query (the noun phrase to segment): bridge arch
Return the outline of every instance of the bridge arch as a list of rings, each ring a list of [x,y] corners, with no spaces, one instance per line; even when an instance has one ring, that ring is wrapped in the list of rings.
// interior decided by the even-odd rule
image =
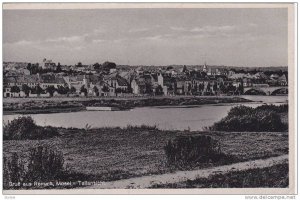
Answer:
[[[254,88],[252,88],[244,92],[244,95],[267,95],[267,93],[262,90]]]
[[[277,89],[272,92],[271,93],[270,95],[284,94],[288,94],[288,88],[281,88]]]

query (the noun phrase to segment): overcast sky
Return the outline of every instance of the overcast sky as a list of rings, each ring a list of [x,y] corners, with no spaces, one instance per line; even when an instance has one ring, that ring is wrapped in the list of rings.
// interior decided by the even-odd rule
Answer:
[[[80,61],[85,64],[101,63],[107,60],[120,64],[141,65],[197,64],[203,64],[206,59],[207,64],[245,66],[287,66],[287,9],[280,8],[276,9],[205,9],[127,9],[85,10],[3,10],[3,61],[41,62],[43,58],[51,59],[62,64],[74,64]]]

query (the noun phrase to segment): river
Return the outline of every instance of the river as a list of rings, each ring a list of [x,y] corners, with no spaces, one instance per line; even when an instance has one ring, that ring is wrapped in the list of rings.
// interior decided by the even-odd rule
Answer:
[[[99,127],[125,127],[128,125],[155,125],[164,130],[202,130],[203,127],[207,127],[218,121],[227,115],[228,111],[234,106],[243,104],[244,105],[254,107],[261,105],[264,103],[281,104],[287,103],[288,96],[239,96],[241,97],[252,100],[257,102],[249,103],[223,104],[211,105],[203,105],[191,108],[187,107],[182,107],[178,108],[174,107],[166,107],[162,108],[158,107],[148,107],[136,108],[126,111],[86,111],[67,113],[36,114],[30,115],[38,125],[45,126],[67,127],[84,128],[86,124],[87,124],[94,128]],[[3,115],[4,124],[18,116],[19,115]]]

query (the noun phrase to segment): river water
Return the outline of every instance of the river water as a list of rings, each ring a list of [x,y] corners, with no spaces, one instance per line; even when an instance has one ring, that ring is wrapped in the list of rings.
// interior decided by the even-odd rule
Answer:
[[[255,101],[257,102],[251,103],[223,104],[213,105],[203,105],[191,108],[189,107],[148,107],[136,108],[126,111],[86,111],[67,113],[37,114],[30,115],[38,125],[45,126],[47,125],[59,127],[69,127],[84,128],[87,123],[93,128],[100,127],[125,127],[128,125],[155,125],[164,130],[202,130],[203,127],[207,127],[218,121],[227,115],[228,111],[234,106],[243,104],[247,106],[256,107],[265,103],[270,104],[282,104],[287,103],[288,96],[241,96],[241,97]],[[5,115],[3,117],[4,123],[19,116],[17,115]]]

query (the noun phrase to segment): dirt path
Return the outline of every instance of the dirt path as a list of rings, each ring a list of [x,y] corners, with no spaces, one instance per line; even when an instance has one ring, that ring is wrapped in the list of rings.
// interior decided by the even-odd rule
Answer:
[[[282,155],[282,156],[267,158],[269,159],[262,159],[244,162],[228,165],[215,167],[206,169],[187,171],[178,171],[174,173],[163,174],[159,175],[146,176],[121,180],[109,182],[102,182],[101,184],[85,187],[85,189],[114,189],[137,188],[147,188],[153,185],[158,184],[174,183],[184,181],[188,179],[193,180],[197,178],[206,178],[210,175],[218,173],[218,174],[222,173],[223,174],[230,171],[235,171],[251,169],[256,168],[261,168],[268,167],[274,165],[288,162],[288,155]]]

